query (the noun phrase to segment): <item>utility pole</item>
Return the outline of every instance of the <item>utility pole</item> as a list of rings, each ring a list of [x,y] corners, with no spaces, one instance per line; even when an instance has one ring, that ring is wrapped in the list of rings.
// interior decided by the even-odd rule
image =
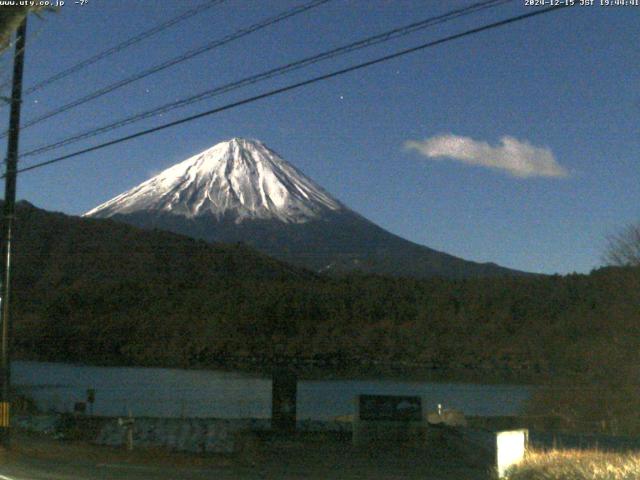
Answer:
[[[10,344],[9,337],[11,332],[10,321],[11,243],[15,209],[18,149],[20,122],[20,113],[22,97],[22,83],[27,21],[26,15],[16,33],[17,38],[15,47],[10,118],[6,163],[5,180],[4,215],[2,254],[2,272],[0,294],[0,397],[0,444],[6,448],[10,447]]]

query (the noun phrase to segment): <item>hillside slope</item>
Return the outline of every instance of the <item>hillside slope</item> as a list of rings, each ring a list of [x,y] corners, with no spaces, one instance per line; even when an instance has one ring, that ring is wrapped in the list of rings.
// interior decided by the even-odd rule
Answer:
[[[430,367],[472,368],[485,372],[508,371],[555,375],[559,371],[609,371],[611,366],[640,365],[640,268],[605,268],[586,275],[538,277],[506,277],[466,280],[392,278],[372,275],[324,276],[281,263],[240,245],[214,245],[165,232],[147,231],[108,220],[85,219],[50,213],[22,204],[18,210],[14,261],[15,349],[22,358],[104,364],[183,366],[214,366],[233,358],[256,359],[265,365],[282,358],[323,361],[349,365],[365,362],[408,362]]]
[[[409,241],[387,231],[345,206],[265,145],[258,141],[235,138],[219,144],[169,168],[154,177],[87,212],[88,217],[111,218],[140,227],[161,229],[212,242],[243,242],[273,257],[317,271],[341,273],[355,271],[423,278],[438,276],[450,278],[466,278],[524,274],[492,263],[471,262]]]

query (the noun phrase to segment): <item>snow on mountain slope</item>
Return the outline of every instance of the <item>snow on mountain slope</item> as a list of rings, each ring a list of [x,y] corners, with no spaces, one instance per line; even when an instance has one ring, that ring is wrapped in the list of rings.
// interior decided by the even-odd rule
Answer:
[[[246,219],[275,219],[288,223],[303,223],[321,216],[323,212],[347,209],[317,185],[259,141],[235,138],[229,141],[220,143],[205,151],[167,169],[154,177],[87,212],[85,216],[103,217],[144,211],[169,213],[189,218],[210,214],[218,218],[232,216],[237,224]]]
[[[434,277],[465,278],[523,274],[492,264],[471,262],[416,244],[391,233],[346,207],[260,142],[235,138],[221,143],[166,170],[136,187],[87,212],[84,216],[107,217],[145,229],[159,229],[211,242],[233,243],[242,242],[272,257],[316,271],[346,272],[356,271],[422,278]]]

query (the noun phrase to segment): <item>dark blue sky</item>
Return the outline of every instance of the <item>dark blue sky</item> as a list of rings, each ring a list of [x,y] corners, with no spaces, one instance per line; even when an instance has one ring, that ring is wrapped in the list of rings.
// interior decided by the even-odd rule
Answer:
[[[449,43],[113,147],[20,175],[17,195],[45,209],[80,214],[139,183],[163,169],[221,141],[238,136],[262,140],[348,206],[387,229],[413,241],[475,261],[492,261],[512,268],[547,273],[586,272],[599,265],[606,235],[640,218],[639,154],[640,144],[640,7],[604,7],[598,5],[566,9]],[[22,152],[87,129],[377,33],[473,3],[469,1],[403,0],[336,0],[183,63],[23,131]],[[83,7],[69,0],[58,12],[31,19],[25,73],[26,87],[203,2],[170,0],[91,0]],[[24,122],[122,78],[304,2],[229,0],[24,99]],[[511,3],[184,108],[39,157],[24,158],[24,166],[326,72],[510,16],[534,11],[521,0]],[[11,64],[11,55],[5,52],[1,65],[5,80]]]

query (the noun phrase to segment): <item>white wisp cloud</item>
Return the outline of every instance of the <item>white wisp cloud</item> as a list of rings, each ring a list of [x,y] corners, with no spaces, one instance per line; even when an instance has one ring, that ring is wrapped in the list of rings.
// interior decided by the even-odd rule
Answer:
[[[522,141],[509,136],[501,137],[499,146],[492,146],[486,142],[462,136],[449,134],[440,135],[421,141],[405,141],[405,148],[415,150],[425,157],[431,159],[448,158],[468,164],[503,170],[513,176],[522,178],[539,177],[568,177],[568,171],[558,163],[550,149],[535,146],[526,141]]]

